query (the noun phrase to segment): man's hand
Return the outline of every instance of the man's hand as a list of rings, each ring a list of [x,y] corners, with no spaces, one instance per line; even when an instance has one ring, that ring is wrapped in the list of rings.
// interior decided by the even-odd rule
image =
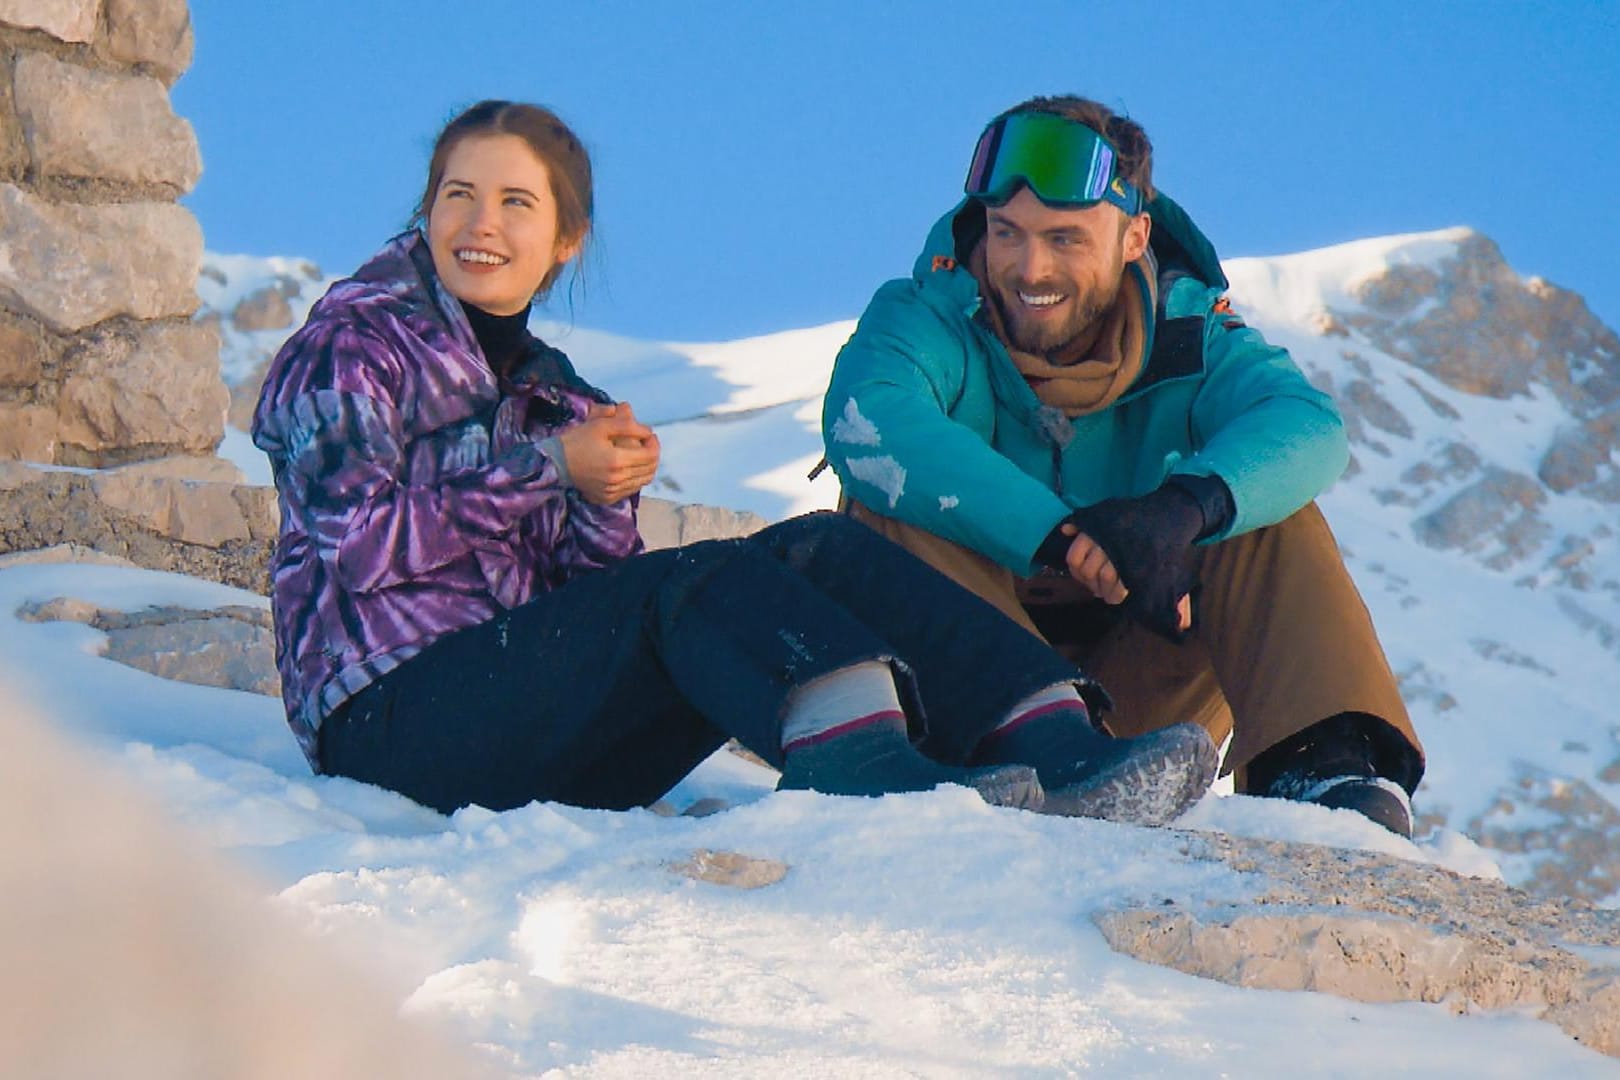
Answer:
[[[1065,535],[1073,528],[1074,541],[1070,544],[1066,559],[1070,575],[1108,603],[1125,603],[1127,612],[1150,629],[1173,641],[1181,641],[1191,624],[1189,593],[1193,584],[1192,545],[1204,526],[1204,514],[1198,502],[1184,490],[1170,484],[1140,498],[1108,500],[1074,512],[1063,528]]]
[[[1079,533],[1078,525],[1066,521],[1061,527],[1062,534],[1074,538],[1067,551],[1066,560],[1070,576],[1095,596],[1110,605],[1118,605],[1126,599],[1128,591],[1120,580],[1118,572],[1104,550],[1091,536]]]
[[[588,502],[604,506],[621,501],[645,487],[655,477],[659,458],[659,442],[652,429],[636,420],[628,402],[615,405],[592,405],[586,421],[561,433],[560,438],[573,485]]]

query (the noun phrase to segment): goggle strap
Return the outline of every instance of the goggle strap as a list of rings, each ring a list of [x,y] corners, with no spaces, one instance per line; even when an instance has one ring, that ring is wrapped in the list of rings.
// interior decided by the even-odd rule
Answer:
[[[973,159],[965,188],[969,191],[983,190],[988,177],[989,170],[996,159],[1006,122],[1004,117],[986,128],[978,142]]]

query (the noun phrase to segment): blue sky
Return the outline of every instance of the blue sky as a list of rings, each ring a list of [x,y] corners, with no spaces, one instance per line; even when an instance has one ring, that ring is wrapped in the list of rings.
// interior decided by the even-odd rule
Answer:
[[[972,143],[990,115],[1034,93],[1080,92],[1125,110],[1145,125],[1156,146],[1156,181],[1194,215],[1224,256],[1281,254],[1368,236],[1469,224],[1495,239],[1516,269],[1581,292],[1609,326],[1620,327],[1620,208],[1620,2],[1145,3],[828,0],[819,3],[488,0],[192,0],[197,58],[174,89],[175,108],[196,127],[206,169],[187,201],[215,252],[309,256],[330,273],[348,272],[403,225],[419,195],[432,136],[456,109],[486,96],[548,103],[578,128],[597,161],[598,241],[582,293],[551,307],[582,325],[664,340],[718,340],[855,317],[881,281],[907,273],[930,223],[956,200]]]

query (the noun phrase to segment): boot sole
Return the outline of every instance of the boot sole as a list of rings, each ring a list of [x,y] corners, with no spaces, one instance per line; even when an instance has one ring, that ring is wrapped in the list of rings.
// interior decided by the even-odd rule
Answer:
[[[1137,751],[1082,781],[1047,791],[1043,812],[1056,815],[1086,817],[1147,826],[1161,826],[1180,816],[1207,792],[1218,768],[1218,751],[1202,728],[1192,724],[1180,724],[1137,738]]]
[[[1008,768],[999,768],[988,774],[977,776],[967,783],[988,805],[1042,812],[1045,808],[1047,796],[1034,770],[1016,766]]]

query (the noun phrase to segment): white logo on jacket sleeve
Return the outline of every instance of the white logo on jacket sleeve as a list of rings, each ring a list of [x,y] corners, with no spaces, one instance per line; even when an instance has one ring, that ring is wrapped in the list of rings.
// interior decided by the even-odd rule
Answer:
[[[888,505],[891,510],[896,506],[904,491],[906,471],[892,456],[849,458],[846,466],[856,479],[869,484],[888,496]]]

